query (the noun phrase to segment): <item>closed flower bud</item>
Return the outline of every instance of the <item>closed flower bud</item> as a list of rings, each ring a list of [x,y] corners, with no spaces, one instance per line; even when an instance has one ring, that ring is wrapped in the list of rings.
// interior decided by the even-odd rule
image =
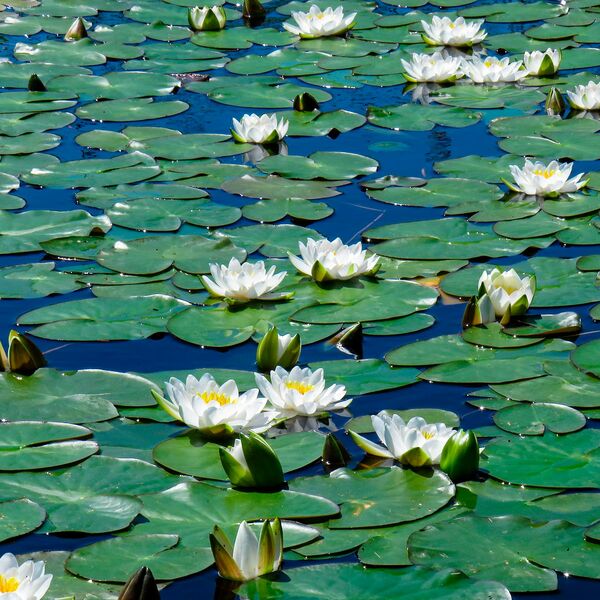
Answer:
[[[333,433],[329,433],[325,440],[322,455],[322,462],[327,472],[330,472],[339,468],[344,467],[350,462],[350,455],[344,446],[336,437]]]
[[[8,371],[24,375],[30,375],[40,368],[45,366],[47,363],[42,353],[34,343],[25,336],[13,330],[9,334],[7,354],[0,343],[0,354],[1,370]]]
[[[479,467],[479,448],[476,435],[471,431],[458,430],[446,443],[443,449],[440,463],[440,467],[450,478],[454,483],[458,483],[473,478],[477,472]]]
[[[245,520],[239,526],[233,546],[225,533],[216,525],[210,535],[210,542],[217,569],[221,577],[234,581],[249,581],[266,574],[278,571],[281,565],[283,552],[283,536],[281,522],[277,519],[263,521],[259,539]]]
[[[212,7],[192,7],[188,9],[188,23],[190,28],[194,31],[218,31],[224,28],[226,23],[226,15],[223,8],[216,5]]]
[[[87,28],[86,30],[85,24],[82,18],[78,17],[72,24],[69,28],[64,36],[64,41],[77,41],[82,39],[88,37]]]
[[[32,73],[29,79],[28,84],[28,91],[33,92],[47,91],[47,88],[36,73]]]
[[[256,359],[257,365],[260,371],[267,372],[272,370],[279,365],[289,371],[297,363],[301,352],[301,343],[299,334],[292,335],[288,334],[280,336],[276,327],[271,327],[259,343],[257,350]]]
[[[551,88],[547,95],[545,105],[546,113],[551,116],[562,115],[565,109],[565,103],[562,95],[557,88]]]
[[[305,112],[311,112],[319,109],[319,104],[315,97],[308,92],[304,92],[299,94],[294,98],[293,107],[294,111]]]
[[[144,566],[140,568],[137,572],[133,574],[123,588],[117,600],[160,600],[160,594],[151,570]]]
[[[233,448],[220,448],[219,451],[222,465],[233,486],[244,488],[281,488],[284,484],[284,477],[281,464],[276,454],[266,441],[259,435],[252,433],[248,435],[240,434],[240,438],[235,440]]]
[[[243,5],[242,15],[244,19],[247,19],[255,22],[261,19],[264,19],[266,15],[266,11],[262,4],[261,4],[260,0],[244,0]]]

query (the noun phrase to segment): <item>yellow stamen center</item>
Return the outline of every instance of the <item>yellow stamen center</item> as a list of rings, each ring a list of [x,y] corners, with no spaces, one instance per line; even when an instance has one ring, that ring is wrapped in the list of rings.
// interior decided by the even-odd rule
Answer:
[[[203,392],[198,396],[206,403],[213,401],[215,401],[222,406],[235,403],[236,401],[229,396],[215,391],[209,392]]]
[[[537,169],[532,172],[536,175],[537,175],[541,176],[547,179],[551,178],[556,172],[556,170],[552,169],[553,170],[545,169]]]
[[[435,432],[434,432],[424,431],[426,432],[422,432],[423,437],[428,440],[434,438],[435,436]]]
[[[449,26],[450,29],[454,29],[455,28],[455,24],[454,23],[450,23]]]
[[[19,580],[13,577],[9,578],[6,578],[2,575],[0,575],[0,593],[8,593],[17,591],[20,585]]]
[[[314,389],[314,386],[303,382],[295,381],[289,381],[285,384],[287,388],[297,390],[300,394],[304,394]]]
[[[484,66],[487,68],[491,67],[493,63],[493,61],[488,59],[484,62]]]

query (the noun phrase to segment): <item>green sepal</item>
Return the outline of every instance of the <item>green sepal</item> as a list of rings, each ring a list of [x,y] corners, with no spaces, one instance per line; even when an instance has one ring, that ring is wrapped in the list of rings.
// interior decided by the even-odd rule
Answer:
[[[474,432],[470,431],[458,430],[454,434],[446,443],[443,449],[440,461],[440,467],[450,478],[455,483],[459,483],[473,478],[478,473],[480,453],[477,438]]]
[[[356,356],[362,359],[363,351],[363,330],[362,323],[358,322],[344,329],[329,340],[330,343],[342,351]]]
[[[181,417],[178,412],[175,411],[167,400],[160,394],[156,390],[152,389],[151,392],[153,397],[159,406],[170,416],[179,421],[181,421]]]
[[[316,282],[319,283],[329,281],[332,279],[329,275],[327,269],[323,266],[321,262],[317,260],[314,263],[311,270],[311,275]]]
[[[219,454],[222,466],[230,481],[234,486],[244,488],[252,488],[256,487],[255,482],[250,471],[245,466],[238,462],[234,456],[226,448],[220,447],[219,450]]]
[[[268,372],[277,366],[278,352],[278,329],[273,326],[266,333],[258,344],[256,356],[256,362],[260,371],[264,372]]]
[[[524,293],[518,300],[511,305],[510,309],[511,317],[515,316],[519,316],[525,313],[528,309],[530,304],[527,297]]]
[[[547,95],[546,99],[545,104],[546,113],[551,116],[562,115],[565,109],[565,103],[563,97],[559,89],[554,87],[555,88],[551,88]]]
[[[232,558],[233,548],[227,536],[216,524],[213,530],[209,537],[211,548],[217,569],[220,575],[225,578],[234,581],[243,581],[244,578],[238,566]]]
[[[279,517],[272,520],[264,521],[259,540],[258,559],[258,572],[259,576],[278,570],[281,560],[283,547],[282,538],[282,527]]]
[[[2,343],[0,341],[0,371],[5,372],[9,371],[9,365],[8,358],[6,352]]]
[[[287,370],[289,370],[296,365],[300,357],[302,345],[299,333],[292,336],[287,347],[279,359],[278,364]]]
[[[557,68],[555,67],[551,57],[547,53],[543,59],[537,74],[538,76],[545,77],[553,75],[557,72]]]
[[[16,331],[11,330],[8,342],[8,359],[9,371],[24,375],[30,375],[40,368],[46,366],[47,362],[42,353],[33,342],[23,335]]]
[[[118,600],[160,600],[160,594],[152,572],[148,567],[144,566],[131,576],[118,596]]]
[[[501,178],[501,181],[508,187],[510,191],[518,193],[522,193],[522,191],[515,184],[504,178]]]
[[[248,19],[258,19],[266,17],[266,11],[264,7],[259,0],[244,0],[242,14],[243,18]]]
[[[222,29],[222,27],[217,16],[211,9],[206,14],[204,20],[199,29],[201,31],[218,31]]]
[[[418,447],[414,447],[409,450],[400,457],[400,462],[416,468],[422,467],[430,464],[430,457],[422,448]]]
[[[241,443],[245,458],[254,483],[254,487],[261,488],[281,488],[285,483],[283,471],[280,461],[275,452],[261,436],[251,431],[249,434],[240,434]]]
[[[246,140],[242,139],[237,133],[234,129],[230,129],[230,132],[233,138],[236,143],[247,143]]]

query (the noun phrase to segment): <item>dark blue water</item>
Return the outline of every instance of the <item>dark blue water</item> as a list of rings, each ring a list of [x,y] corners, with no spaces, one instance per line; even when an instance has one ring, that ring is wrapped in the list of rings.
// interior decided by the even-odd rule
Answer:
[[[438,127],[428,132],[396,132],[368,125],[336,138],[291,138],[287,140],[290,155],[307,155],[317,150],[354,152],[375,158],[381,164],[377,175],[434,177],[433,164],[438,161],[470,155],[497,156],[502,154],[496,139],[486,131],[489,118],[507,114],[489,110],[486,118],[476,125],[461,129]],[[63,370],[91,368],[145,372],[220,367],[254,370],[255,344],[248,343],[230,349],[226,352],[201,348],[184,343],[168,334],[155,339],[121,342],[58,343],[46,340],[36,340],[46,353],[51,366]],[[443,210],[392,206],[367,199],[357,180],[339,189],[341,195],[326,202],[337,210],[334,215],[311,226],[329,238],[340,237],[346,242],[358,240],[362,231],[374,225],[443,217]],[[470,428],[491,423],[490,414],[465,405],[465,394],[476,387],[423,383],[393,391],[371,395],[355,402],[351,408],[355,415],[373,413],[384,408],[412,408],[421,404],[453,410],[461,416],[463,427]],[[191,105],[185,113],[159,121],[138,122],[134,125],[164,126],[188,133],[200,132],[217,133],[228,132],[232,118],[244,114],[245,109],[216,104],[205,96],[181,90],[176,97]],[[436,317],[436,324],[423,332],[401,336],[364,337],[364,357],[380,358],[391,349],[418,339],[459,332],[463,306],[438,304],[429,311]],[[342,108],[364,114],[370,104],[381,106],[410,101],[410,95],[403,95],[400,87],[380,88],[366,86],[358,89],[329,89],[334,99],[322,105],[324,110]],[[73,141],[82,132],[99,128],[120,130],[126,124],[77,121],[72,126],[56,131],[62,138],[61,145],[50,152],[62,161],[115,156],[111,153],[84,149]],[[0,545],[0,553],[7,551],[18,553],[48,549],[73,549],[103,538],[90,536],[33,535]],[[92,297],[90,290],[82,290],[69,295],[32,300],[3,300],[0,304],[0,332],[12,328],[21,314],[47,304]],[[28,201],[26,209],[73,210],[74,190],[39,190],[25,184],[16,192]],[[161,594],[166,599],[213,598],[216,574],[212,569],[202,574],[175,582]],[[560,593],[536,594],[535,598],[598,598],[600,583],[560,575]],[[572,257],[600,252],[600,248],[593,246],[564,247],[555,242],[551,247],[531,253],[540,256]],[[303,362],[347,357],[331,346],[314,344],[303,349]],[[587,317],[588,305],[576,308],[584,319],[584,332],[578,339],[588,341],[598,336],[600,328]],[[0,266],[47,260],[43,253],[0,257]],[[247,203],[247,199],[231,196],[219,190],[210,190],[211,197],[217,202],[239,206]],[[13,37],[0,46],[3,56],[12,56],[12,48],[17,41],[37,42],[51,36],[40,34],[28,39]],[[98,17],[89,18],[94,24],[123,22],[122,14],[101,12]],[[523,30],[523,25],[487,24],[490,34]],[[120,69],[121,61],[110,61],[105,65],[91,68],[97,74]],[[403,11],[381,3],[376,11],[382,14],[396,14]],[[284,18],[272,12],[263,26],[277,26]],[[574,168],[575,172],[593,169],[596,165],[578,162]],[[133,236],[130,231],[113,228],[111,236]],[[220,160],[238,164],[244,159],[240,156]],[[523,257],[512,257],[497,262],[518,262]],[[193,227],[185,225],[180,233],[198,231]],[[227,70],[213,71],[209,75],[228,75]],[[229,53],[233,59],[249,51]],[[241,220],[234,225],[255,224]]]

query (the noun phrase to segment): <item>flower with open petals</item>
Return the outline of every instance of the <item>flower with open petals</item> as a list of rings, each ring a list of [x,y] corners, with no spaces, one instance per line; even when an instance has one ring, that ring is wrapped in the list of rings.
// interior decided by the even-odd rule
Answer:
[[[263,144],[274,144],[282,140],[287,133],[289,125],[288,121],[282,118],[278,122],[276,114],[266,114],[260,115],[254,114],[245,114],[240,121],[234,118],[232,120],[233,126],[230,131],[235,141],[240,143]]]
[[[463,59],[462,69],[466,77],[475,83],[495,83],[514,82],[518,81],[527,75],[527,71],[522,68],[522,61],[518,61],[510,62],[510,58],[506,57],[501,59],[496,57],[472,57],[468,59]]]
[[[455,21],[447,17],[443,17],[433,16],[432,22],[420,21],[424,31],[422,38],[428,45],[439,46],[467,47],[480,43],[486,38],[487,34],[481,27],[484,22],[483,20],[467,21],[462,17],[458,17]]]
[[[373,254],[368,257],[360,242],[353,245],[346,245],[337,237],[333,242],[325,239],[317,240],[309,238],[305,244],[299,243],[301,258],[288,253],[290,260],[297,270],[304,274],[312,277],[318,282],[334,280],[347,280],[363,275],[373,275],[379,268],[379,257]]]
[[[502,180],[512,191],[534,196],[555,197],[563,194],[576,192],[587,184],[588,180],[582,180],[583,173],[569,179],[574,163],[560,163],[556,161],[552,161],[547,165],[541,162],[536,162],[526,159],[523,168],[516,165],[509,166],[515,184]]]
[[[413,417],[407,423],[397,414],[390,415],[386,411],[382,411],[377,415],[372,415],[371,418],[374,430],[381,443],[377,444],[358,434],[350,431],[352,437],[356,444],[368,453],[378,457],[393,458],[404,464],[416,467],[427,465],[439,464],[443,448],[450,437],[454,434],[454,430],[441,423],[428,424],[422,417]]]
[[[198,429],[204,435],[211,437],[227,436],[236,432],[245,431],[263,432],[270,428],[274,416],[272,412],[263,412],[267,403],[266,399],[259,396],[259,390],[254,388],[240,394],[235,380],[228,380],[220,387],[212,375],[206,373],[199,379],[189,374],[185,383],[173,377],[165,384],[168,399],[153,391],[153,396],[159,404],[168,414],[192,428]]]
[[[210,541],[217,569],[220,576],[233,581],[248,581],[280,569],[283,556],[283,535],[280,519],[265,520],[260,527],[260,538],[258,538],[245,520],[239,526],[233,546],[228,537],[219,527],[215,526],[210,537]]]
[[[461,66],[462,62],[460,58],[449,56],[441,52],[435,52],[434,54],[418,53],[413,53],[410,61],[400,59],[405,71],[404,77],[411,82],[448,82],[456,80],[462,76]]]
[[[567,90],[567,94],[571,107],[578,110],[595,111],[600,110],[600,83],[590,81],[585,85],[577,85],[574,90]]]
[[[554,74],[558,71],[562,56],[561,50],[548,48],[545,52],[538,51],[524,52],[523,64],[528,74],[537,76],[546,77]]]
[[[8,600],[39,600],[45,595],[49,588],[53,577],[51,574],[45,574],[45,566],[44,561],[35,561],[29,560],[20,565],[15,556],[11,553],[6,553],[0,557],[0,598]]]
[[[345,408],[350,404],[351,399],[343,400],[347,389],[342,385],[334,384],[326,388],[323,369],[318,369],[313,372],[308,368],[295,367],[289,372],[281,367],[276,367],[276,369],[270,372],[270,380],[256,372],[255,377],[257,385],[272,407],[281,417],[288,418],[298,415],[311,416],[330,411],[337,411]]]
[[[237,258],[232,258],[228,265],[210,264],[210,270],[213,280],[204,275],[200,278],[204,286],[213,297],[222,298],[231,303],[243,303],[255,300],[272,301],[290,298],[293,293],[277,293],[272,290],[278,287],[286,276],[285,272],[276,273],[276,267],[272,266],[267,272],[264,261],[259,261],[255,263],[240,263]]]
[[[322,11],[318,6],[312,5],[308,12],[292,12],[291,15],[296,24],[284,23],[283,27],[292,34],[299,36],[303,39],[312,39],[321,37],[336,36],[342,35],[352,28],[355,24],[356,12],[350,14],[345,17],[343,7],[339,6],[335,9],[329,7]]]

